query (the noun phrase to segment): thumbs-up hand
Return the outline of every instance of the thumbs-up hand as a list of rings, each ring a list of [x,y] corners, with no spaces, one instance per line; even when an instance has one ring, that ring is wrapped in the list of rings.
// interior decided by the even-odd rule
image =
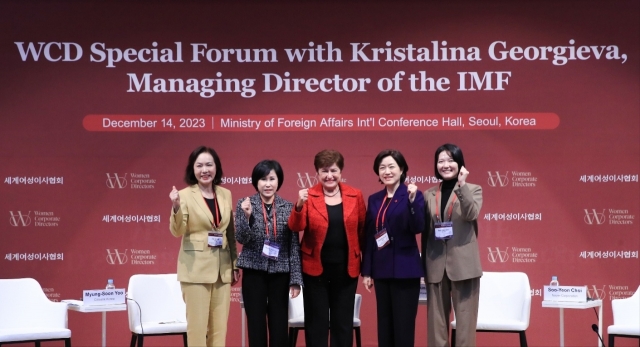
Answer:
[[[178,212],[177,211],[180,207],[180,198],[179,193],[175,186],[173,186],[169,196],[172,202],[174,212]]]
[[[248,218],[250,217],[252,212],[252,208],[249,197],[247,197],[242,201],[241,206],[241,208],[243,211],[246,217]]]
[[[298,198],[296,205],[296,210],[298,210],[299,211],[307,200],[308,198],[308,189],[303,189],[299,191],[299,195]]]
[[[410,183],[407,187],[407,190],[409,194],[409,200],[412,204],[414,202],[418,188],[417,187],[414,183]]]
[[[463,166],[459,169],[458,182],[459,186],[463,186],[466,182],[466,178],[468,177],[469,173],[469,171]]]

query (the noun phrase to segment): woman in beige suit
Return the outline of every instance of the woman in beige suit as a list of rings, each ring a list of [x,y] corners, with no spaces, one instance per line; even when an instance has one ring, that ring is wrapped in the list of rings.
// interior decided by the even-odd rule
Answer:
[[[482,274],[477,238],[477,221],[482,203],[482,191],[480,186],[466,182],[469,172],[465,167],[462,151],[454,144],[445,144],[437,149],[435,155],[435,177],[442,179],[442,183],[425,191],[424,196],[426,201],[428,221],[425,235],[423,235],[423,254],[426,264],[428,288],[427,292],[428,320],[428,346],[437,347],[448,346],[449,319],[452,301],[456,316],[456,346],[476,346],[476,327],[478,311],[480,278]]]
[[[227,323],[230,305],[230,286],[238,282],[240,275],[235,263],[237,258],[236,244],[232,210],[232,199],[230,191],[219,186],[223,172],[219,157],[213,149],[201,146],[193,151],[189,157],[184,180],[189,186],[179,191],[174,186],[169,195],[173,205],[170,221],[170,230],[173,235],[182,238],[178,259],[177,272],[186,306],[187,330],[187,340],[190,347],[206,346],[211,347],[225,346]]]

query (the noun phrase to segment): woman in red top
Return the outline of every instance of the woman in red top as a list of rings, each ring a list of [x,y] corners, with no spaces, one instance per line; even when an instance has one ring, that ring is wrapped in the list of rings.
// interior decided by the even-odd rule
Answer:
[[[352,347],[353,309],[361,260],[361,246],[363,235],[366,209],[361,191],[341,182],[341,175],[344,164],[344,157],[336,150],[323,150],[315,156],[314,165],[317,172],[318,184],[308,189],[301,190],[288,222],[290,229],[295,232],[304,231],[301,243],[302,267],[304,291],[305,331],[306,347],[328,347],[329,326],[331,328],[331,347]]]

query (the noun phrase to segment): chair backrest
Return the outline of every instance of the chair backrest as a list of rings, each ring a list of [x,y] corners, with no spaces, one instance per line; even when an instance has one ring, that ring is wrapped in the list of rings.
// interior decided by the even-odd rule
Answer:
[[[138,274],[131,277],[129,283],[127,297],[136,301],[128,300],[128,310],[129,326],[132,331],[141,323],[156,322],[186,322],[186,306],[183,300],[180,284],[176,274]]]
[[[289,297],[288,314],[288,319],[303,319],[304,317],[303,289],[302,288],[299,294],[296,298]]]
[[[360,294],[355,294],[354,309],[354,317],[353,315],[354,326],[359,326],[360,324],[360,313],[362,301],[362,295]]]
[[[499,318],[514,320],[525,323],[528,328],[530,318],[531,296],[529,280],[527,274],[520,272],[483,272],[480,282],[480,292],[479,303],[478,322],[487,321],[493,321]]]
[[[360,294],[355,294],[354,309],[354,319],[359,319],[360,317],[360,312],[362,300],[362,295]]]
[[[611,301],[613,313],[613,325],[618,325],[631,326],[640,327],[640,285],[632,297],[621,299],[614,299]]]
[[[27,326],[34,327],[51,325],[49,322],[50,315],[44,314],[51,306],[60,305],[63,303],[53,303],[47,298],[40,285],[34,278],[20,278],[18,279],[0,279],[0,327],[7,329],[22,327]]]

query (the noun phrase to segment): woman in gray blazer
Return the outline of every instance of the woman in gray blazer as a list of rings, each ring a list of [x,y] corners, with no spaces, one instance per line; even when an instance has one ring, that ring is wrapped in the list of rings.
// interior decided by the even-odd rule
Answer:
[[[450,311],[452,302],[457,321],[456,346],[476,346],[476,328],[479,300],[479,285],[482,274],[477,237],[477,221],[482,203],[482,190],[480,186],[466,182],[469,172],[465,167],[462,151],[454,144],[445,144],[437,149],[435,155],[435,177],[442,179],[442,183],[425,191],[424,196],[426,203],[429,220],[423,240],[423,256],[426,262],[428,327],[428,346],[449,346],[448,337]]]
[[[252,174],[252,183],[257,192],[253,196],[238,200],[235,218],[237,240],[243,247],[236,265],[243,269],[242,284],[242,292],[248,326],[249,347],[288,346],[288,302],[289,292],[294,299],[300,293],[302,282],[299,239],[297,234],[291,232],[287,224],[293,205],[276,194],[282,185],[284,177],[280,164],[273,160],[263,160],[254,167]]]

